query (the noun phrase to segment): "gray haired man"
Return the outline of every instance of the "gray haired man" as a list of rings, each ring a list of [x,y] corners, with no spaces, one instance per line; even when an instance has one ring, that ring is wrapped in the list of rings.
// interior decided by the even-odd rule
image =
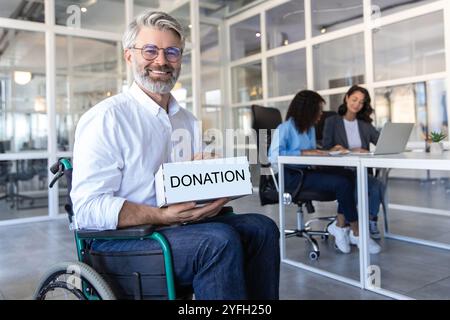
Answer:
[[[84,114],[78,123],[75,136],[73,182],[71,196],[74,206],[75,218],[78,228],[105,230],[151,223],[162,227],[158,230],[168,239],[173,254],[175,281],[178,288],[191,288],[197,299],[277,299],[279,282],[279,230],[271,219],[259,214],[217,215],[228,199],[219,199],[199,208],[192,202],[172,205],[165,208],[156,207],[154,175],[161,164],[170,161],[173,150],[171,135],[175,130],[184,129],[194,136],[197,129],[195,117],[179,105],[170,93],[180,73],[184,41],[182,26],[167,13],[146,11],[135,19],[128,27],[123,38],[124,56],[134,75],[134,82],[128,91],[109,98],[101,102]],[[152,240],[113,240],[109,241],[94,241],[91,247],[97,251],[137,251],[154,249],[158,245]],[[201,144],[192,143],[192,154],[201,152]]]

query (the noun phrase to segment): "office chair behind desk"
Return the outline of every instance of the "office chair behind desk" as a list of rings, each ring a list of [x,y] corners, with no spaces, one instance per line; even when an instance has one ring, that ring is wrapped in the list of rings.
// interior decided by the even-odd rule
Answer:
[[[28,160],[16,160],[16,167],[14,172],[12,169],[13,166],[11,161],[3,160],[5,161],[0,161],[0,186],[4,186],[5,194],[0,196],[0,200],[5,199],[6,203],[10,202],[9,206],[12,210],[15,206],[19,210],[19,204],[25,200],[29,201],[31,206],[33,204],[34,198],[27,195],[21,194],[19,192],[19,181],[24,181],[32,179],[34,177],[34,173],[33,168],[24,165],[25,161],[30,161]],[[5,153],[6,150],[10,150],[10,141],[0,141],[0,153]]]
[[[9,161],[0,161],[0,186],[2,186],[4,190],[4,195],[0,196],[0,200],[6,199],[4,200],[8,201],[10,200],[9,191],[9,174],[10,168]]]
[[[304,207],[309,215],[315,212],[312,201],[336,201],[336,194],[328,192],[318,192],[303,189],[300,183],[297,188],[290,193],[286,193],[283,197],[286,201],[285,204],[295,203],[298,207],[297,212],[297,228],[294,230],[285,230],[285,237],[302,237],[306,239],[312,248],[308,255],[311,260],[317,260],[320,255],[319,245],[313,236],[321,236],[322,240],[327,240],[329,236],[327,229],[328,225],[335,221],[335,216],[319,217],[305,221],[304,214]],[[273,173],[271,166],[267,159],[267,155],[271,140],[271,130],[276,128],[283,121],[279,109],[254,105],[252,107],[252,127],[257,133],[257,142],[259,161],[261,167],[270,170],[272,177],[265,175],[260,176],[259,193],[261,205],[272,204],[278,203],[278,187],[274,188],[269,186],[273,183],[277,187],[278,176]],[[312,230],[311,224],[318,221],[324,221],[328,222],[324,230]],[[294,167],[285,166],[285,170],[291,170],[296,171],[299,175],[304,175],[304,170]]]
[[[12,202],[10,206],[11,209],[15,207],[20,210],[19,204],[25,200],[29,201],[29,205],[32,206],[34,203],[35,198],[28,195],[20,194],[19,189],[19,181],[28,181],[34,178],[36,173],[34,169],[31,164],[31,160],[16,160],[16,168],[15,172],[11,172],[9,175],[9,181],[12,185],[13,192],[12,190],[8,195],[12,198]]]

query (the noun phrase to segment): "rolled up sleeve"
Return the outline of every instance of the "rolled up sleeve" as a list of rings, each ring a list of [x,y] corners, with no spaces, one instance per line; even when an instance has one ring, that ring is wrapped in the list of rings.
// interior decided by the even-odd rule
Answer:
[[[126,199],[114,195],[120,188],[122,180],[122,171],[124,163],[119,146],[120,142],[115,131],[114,117],[107,109],[103,110],[99,112],[89,112],[80,119],[76,130],[73,157],[73,172],[72,189],[70,194],[73,204],[76,222],[79,229],[111,230],[117,228],[120,211]]]

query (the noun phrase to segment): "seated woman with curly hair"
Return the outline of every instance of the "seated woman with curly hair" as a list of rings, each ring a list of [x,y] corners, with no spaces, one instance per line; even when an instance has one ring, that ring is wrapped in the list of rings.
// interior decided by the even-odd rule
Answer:
[[[305,155],[328,155],[328,151],[318,150],[316,146],[316,138],[314,125],[319,121],[325,101],[318,93],[308,90],[303,90],[296,94],[289,107],[285,122],[279,125],[274,134],[269,151],[269,159],[276,169],[278,155],[296,156]],[[335,194],[342,213],[338,213],[336,221],[328,227],[328,231],[335,237],[335,245],[343,254],[351,251],[350,244],[359,245],[358,216],[354,194],[354,182],[348,175],[321,171],[320,169],[315,170],[305,169],[302,182],[302,189],[318,192],[331,192]],[[285,169],[285,186],[287,190],[294,190],[300,182],[301,177],[300,173]],[[382,248],[374,241],[369,238],[369,253],[374,254],[379,253]],[[341,149],[337,147],[330,151]],[[346,227],[347,221],[351,227]]]

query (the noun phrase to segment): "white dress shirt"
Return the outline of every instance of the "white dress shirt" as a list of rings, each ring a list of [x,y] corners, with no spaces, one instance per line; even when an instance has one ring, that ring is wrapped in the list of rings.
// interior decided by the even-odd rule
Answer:
[[[348,144],[349,149],[360,148],[361,148],[362,144],[362,143],[359,130],[358,121],[358,120],[349,121],[343,118]]]
[[[75,228],[80,229],[108,230],[117,228],[119,213],[125,200],[136,203],[156,207],[154,176],[161,164],[170,161],[190,160],[192,155],[201,150],[201,140],[198,122],[192,114],[179,106],[175,99],[171,96],[167,113],[134,83],[127,92],[118,94],[99,103],[84,114],[77,124],[73,156],[73,175],[71,196],[75,217]],[[180,135],[172,135],[182,131],[176,129],[185,129],[191,136],[180,140]],[[188,143],[189,150],[181,148]]]

